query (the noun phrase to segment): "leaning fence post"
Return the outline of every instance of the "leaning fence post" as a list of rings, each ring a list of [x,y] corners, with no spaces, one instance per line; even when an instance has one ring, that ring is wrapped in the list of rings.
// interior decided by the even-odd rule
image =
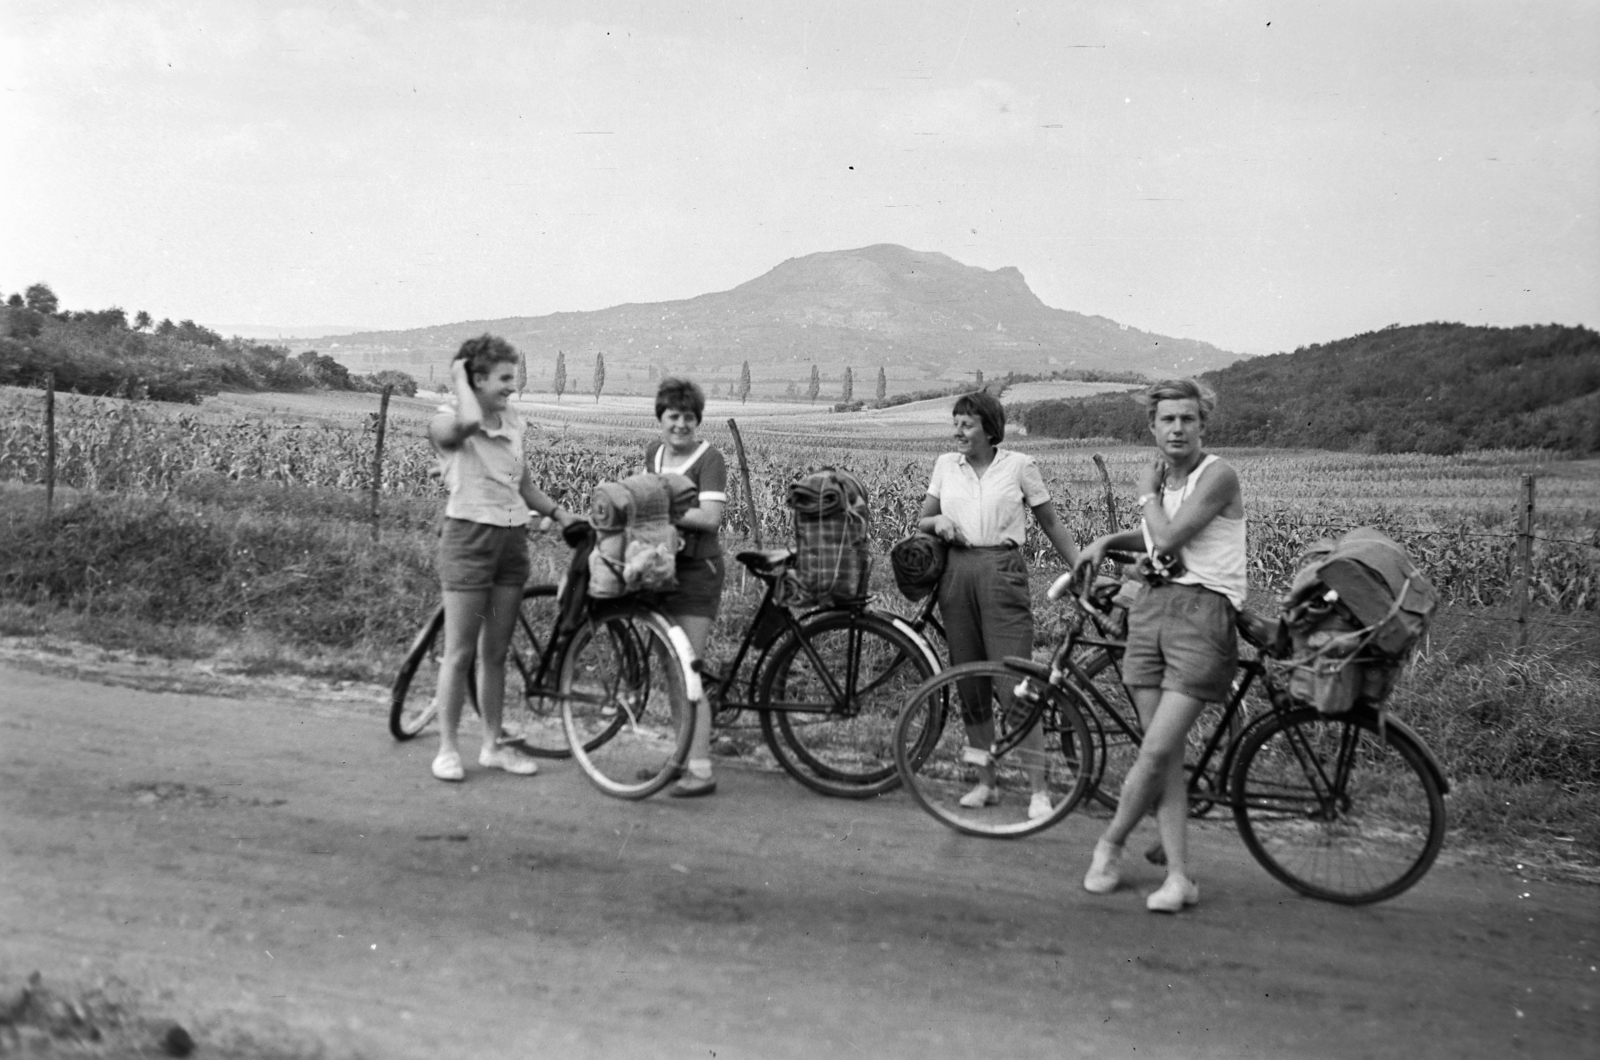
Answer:
[[[374,452],[372,476],[371,511],[372,535],[374,540],[378,540],[380,516],[379,502],[381,487],[383,453],[386,428],[387,412],[394,384],[385,384],[381,394],[379,411],[377,415],[375,448]]]
[[[1533,474],[1522,474],[1518,511],[1516,592],[1517,600],[1518,648],[1526,647],[1529,639],[1529,617],[1532,564],[1532,549],[1535,507],[1535,480]]]
[[[1101,454],[1096,453],[1091,456],[1102,478],[1107,517],[1107,533],[1116,533],[1120,529],[1116,509],[1114,493],[1105,462]]]
[[[745,496],[753,541],[756,549],[762,549],[762,538],[756,503],[751,490],[751,483],[747,458],[741,435],[735,420],[730,417],[728,425],[734,441],[740,468],[743,490]]]
[[[45,476],[47,517],[52,514],[56,475],[57,445],[55,426],[55,379],[53,369],[46,373],[45,400],[45,423],[46,445]]]

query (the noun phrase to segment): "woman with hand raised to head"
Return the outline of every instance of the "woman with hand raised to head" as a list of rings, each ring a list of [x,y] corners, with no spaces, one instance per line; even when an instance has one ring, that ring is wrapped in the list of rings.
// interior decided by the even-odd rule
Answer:
[[[431,771],[440,781],[459,782],[466,777],[456,739],[469,675],[476,659],[478,704],[485,729],[478,764],[523,776],[537,773],[536,761],[516,743],[503,739],[501,727],[507,653],[524,586],[531,572],[525,531],[533,511],[567,526],[579,517],[560,507],[532,481],[523,459],[523,421],[510,400],[516,389],[517,351],[502,339],[486,334],[463,343],[450,366],[455,403],[441,407],[427,429],[449,492],[437,563],[444,597],[444,653],[439,680],[441,740]]]
[[[1092,893],[1103,894],[1117,890],[1125,840],[1144,815],[1154,806],[1167,864],[1167,882],[1146,899],[1150,911],[1174,913],[1197,903],[1200,895],[1187,863],[1186,830],[1189,807],[1183,759],[1187,736],[1206,704],[1227,699],[1237,663],[1236,615],[1246,602],[1246,524],[1240,485],[1234,469],[1201,448],[1207,420],[1215,406],[1215,395],[1192,378],[1157,382],[1143,396],[1157,454],[1142,470],[1137,504],[1144,516],[1141,528],[1100,537],[1084,549],[1080,564],[1092,574],[1109,549],[1148,552],[1152,576],[1131,607],[1122,673],[1145,730],[1138,758],[1124,781],[1116,814],[1097,843],[1083,886]]]
[[[1006,426],[1005,408],[989,391],[981,390],[959,397],[952,410],[955,451],[941,455],[935,463],[917,529],[941,537],[950,547],[938,590],[938,601],[952,665],[1014,656],[1032,658],[1034,629],[1027,566],[1022,553],[1029,511],[1069,568],[1078,562],[1077,543],[1058,517],[1040,471],[1030,456],[1001,448]],[[974,809],[996,804],[1001,799],[992,753],[995,731],[991,693],[1009,710],[1011,688],[989,688],[987,679],[959,682],[968,743],[968,760],[977,766],[978,784],[958,801],[965,807]],[[1029,818],[1046,817],[1052,808],[1045,786],[1042,727],[1034,726],[1021,742],[1031,786]]]

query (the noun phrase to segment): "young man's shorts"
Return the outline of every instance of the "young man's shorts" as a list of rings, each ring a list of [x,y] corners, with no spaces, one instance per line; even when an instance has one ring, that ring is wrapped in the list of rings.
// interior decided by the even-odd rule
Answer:
[[[1237,666],[1236,612],[1230,601],[1219,593],[1198,586],[1170,584],[1144,588],[1129,610],[1127,646],[1122,663],[1123,682],[1130,688],[1153,687],[1182,693],[1207,702],[1224,702],[1229,695]]]
[[[678,560],[676,567],[677,588],[663,596],[662,605],[667,614],[695,617],[715,618],[720,605],[725,578],[724,557],[720,553],[709,557]]]
[[[446,591],[484,591],[496,586],[524,586],[531,575],[531,563],[528,552],[525,526],[501,526],[451,518],[445,518],[441,532],[437,564],[442,588]]]

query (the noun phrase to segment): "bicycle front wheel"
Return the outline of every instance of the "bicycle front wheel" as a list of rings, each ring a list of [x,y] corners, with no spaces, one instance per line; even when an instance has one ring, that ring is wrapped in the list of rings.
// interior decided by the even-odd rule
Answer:
[[[608,607],[603,618],[592,618],[579,628],[563,656],[559,674],[561,712],[568,746],[584,774],[605,794],[624,799],[641,799],[656,793],[680,775],[687,759],[695,720],[684,677],[684,658],[673,637],[683,638],[680,630],[653,609]]]
[[[408,741],[422,732],[438,716],[437,687],[442,664],[444,611],[441,606],[428,620],[417,634],[392,686],[389,728],[395,740]]]
[[[1431,868],[1446,835],[1446,813],[1441,789],[1421,750],[1408,735],[1368,714],[1328,716],[1307,708],[1271,718],[1245,734],[1230,784],[1235,820],[1247,849],[1269,873],[1302,895],[1344,904],[1364,904],[1392,898],[1415,884]]]
[[[981,661],[948,668],[916,689],[898,719],[894,741],[900,777],[919,805],[947,826],[965,834],[994,837],[1021,837],[1048,828],[1070,813],[1091,789],[1094,775],[1093,742],[1076,690],[1054,686],[997,662]],[[965,718],[993,717],[999,737],[994,750],[994,784],[981,789],[982,774],[970,741]],[[1014,691],[1025,681],[1027,694],[1020,698]]]
[[[789,637],[775,648],[762,676],[757,702],[767,743],[780,765],[804,785],[825,795],[864,799],[891,789],[900,783],[894,760],[893,736],[896,721],[906,699],[935,669],[923,644],[887,619],[870,613],[835,611],[822,613],[804,624],[800,635]]]

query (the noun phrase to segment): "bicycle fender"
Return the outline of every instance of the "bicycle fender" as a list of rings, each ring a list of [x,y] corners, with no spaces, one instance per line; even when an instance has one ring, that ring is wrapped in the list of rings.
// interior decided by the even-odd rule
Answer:
[[[696,656],[686,634],[675,622],[663,621],[668,638],[678,658],[685,682],[687,696],[691,703],[699,701],[704,696],[703,687],[698,669],[695,665]]]
[[[1357,708],[1359,712],[1369,717],[1382,726],[1394,728],[1413,743],[1440,787],[1441,794],[1447,794],[1451,791],[1449,781],[1433,751],[1412,726],[1386,713],[1380,715],[1377,710]]]
[[[896,615],[886,615],[893,626],[906,635],[921,649],[925,659],[931,667],[934,674],[941,672],[944,668],[942,663],[925,637],[905,620]]]

